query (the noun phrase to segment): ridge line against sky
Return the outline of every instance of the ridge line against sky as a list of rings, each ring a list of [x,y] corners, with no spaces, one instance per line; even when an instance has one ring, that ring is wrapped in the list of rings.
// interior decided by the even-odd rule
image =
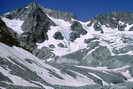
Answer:
[[[133,12],[133,0],[1,0],[0,3],[0,13],[4,13],[8,11],[11,11],[17,8],[21,8],[28,4],[29,3],[33,2],[34,1],[38,2],[39,3],[47,8],[53,9],[56,10],[68,12],[72,13],[80,20],[85,21],[99,14],[105,13],[109,13],[117,11],[117,12],[121,11],[119,12]]]

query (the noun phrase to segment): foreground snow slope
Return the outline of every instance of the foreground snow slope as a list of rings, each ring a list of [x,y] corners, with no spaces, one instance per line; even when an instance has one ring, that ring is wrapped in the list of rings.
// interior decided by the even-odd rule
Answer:
[[[126,66],[122,68],[118,69],[110,69],[102,67],[92,67],[80,66],[60,65],[54,64],[54,66],[52,66],[53,64],[50,65],[43,62],[39,59],[34,56],[30,53],[21,48],[17,47],[10,47],[2,43],[0,43],[0,76],[1,74],[0,82],[0,86],[8,89],[8,87],[17,88],[21,89],[28,87],[32,89],[32,88],[43,89],[55,89],[61,87],[61,89],[72,89],[70,88],[69,87],[73,87],[75,89],[80,89],[81,85],[83,87],[95,86],[97,85],[101,86],[103,85],[118,84],[125,83],[130,81],[131,82],[132,82],[132,78],[131,71],[128,70],[132,67],[128,66]],[[65,88],[65,87],[67,87],[69,88]]]

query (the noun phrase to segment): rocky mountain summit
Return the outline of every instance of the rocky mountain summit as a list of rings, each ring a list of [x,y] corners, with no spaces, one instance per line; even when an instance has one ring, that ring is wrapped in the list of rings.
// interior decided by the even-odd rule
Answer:
[[[44,7],[37,3],[33,2],[23,8],[19,8],[13,11],[5,13],[0,16],[0,89],[132,89],[133,87],[133,31],[133,13],[129,12],[113,12],[108,14],[104,14],[98,15],[85,22],[80,21],[75,18],[75,16],[70,13],[48,9]]]

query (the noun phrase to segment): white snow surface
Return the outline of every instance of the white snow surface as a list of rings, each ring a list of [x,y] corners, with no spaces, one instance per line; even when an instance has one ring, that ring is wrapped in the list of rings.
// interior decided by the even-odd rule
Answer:
[[[2,19],[9,28],[10,28],[19,34],[22,34],[23,32],[23,30],[21,28],[22,25],[24,21],[23,21],[19,19],[13,19],[11,20],[7,18],[3,17],[2,18]]]
[[[5,45],[1,43],[0,44],[0,56],[6,58],[9,56],[13,57],[14,60],[23,65],[27,68],[34,72],[36,72],[38,76],[39,76],[47,82],[54,85],[61,85],[70,86],[74,86],[79,87],[77,86],[82,86],[90,84],[94,84],[94,82],[89,82],[91,81],[89,80],[94,81],[90,79],[82,75],[82,76],[77,74],[77,76],[78,77],[74,78],[66,74],[62,74],[59,69],[57,69],[43,62],[39,59],[34,56],[30,53],[26,51],[21,48],[16,47],[14,46],[13,48]],[[23,85],[24,83],[27,84],[30,82],[24,80],[24,79],[17,77],[19,76],[14,76],[9,73],[10,72],[3,70],[5,69],[0,69],[2,73],[3,73],[7,76],[9,76],[14,83],[14,84],[18,84],[19,86],[19,84]],[[64,79],[60,79],[51,74],[50,74],[48,70],[46,70],[46,68],[51,70],[55,73],[62,77]],[[32,64],[28,62],[25,59],[27,58],[32,61]],[[22,82],[17,82],[17,81],[21,81]]]
[[[131,45],[133,45],[133,42],[129,43],[125,43],[123,42],[123,38],[128,38],[133,39],[133,33],[132,31],[128,31],[133,25],[132,23],[131,25],[127,23],[125,24],[124,22],[120,21],[119,22],[120,25],[126,25],[125,31],[118,31],[118,28],[115,28],[113,29],[109,27],[104,26],[106,25],[101,25],[102,28],[104,32],[105,33],[101,34],[100,31],[95,31],[94,26],[93,28],[94,24],[93,22],[91,26],[86,26],[92,21],[84,22],[73,19],[72,20],[72,21],[66,21],[62,19],[58,19],[51,17],[48,14],[47,16],[57,25],[55,26],[51,26],[50,29],[47,34],[49,39],[41,43],[36,43],[38,47],[38,49],[40,49],[45,46],[48,47],[52,44],[56,47],[52,49],[54,54],[58,56],[64,56],[64,55],[72,53],[82,49],[87,48],[87,44],[84,41],[85,39],[98,38],[101,46],[105,46],[109,49],[112,56],[116,55],[115,53],[112,52],[113,49],[119,50],[125,47],[130,44]],[[82,35],[73,42],[70,41],[70,33],[72,32],[71,28],[72,22],[73,21],[77,21],[81,23],[83,28],[87,31],[87,33],[86,35]],[[2,20],[6,23],[7,26],[11,28],[16,32],[19,34],[22,34],[23,32],[21,28],[22,25],[24,21],[17,19],[10,20],[10,19],[3,17],[2,16]],[[61,32],[64,38],[64,40],[58,40],[53,37],[56,32]],[[118,55],[123,55],[125,54],[129,55],[133,55],[131,50],[130,52],[119,54],[117,54]],[[61,43],[66,46],[65,48],[59,47],[58,44]]]
[[[0,88],[1,89],[5,89],[7,88],[1,87]]]
[[[95,30],[93,26],[95,25],[93,24],[90,26],[88,26],[86,25],[90,23],[90,21],[86,22],[83,22],[76,20],[73,19],[73,21],[77,21],[81,23],[83,27],[87,32],[87,34],[85,35],[81,35],[81,37],[76,39],[74,42],[72,42],[68,39],[70,39],[70,33],[72,32],[71,28],[72,22],[61,20],[63,19],[58,19],[48,16],[57,26],[51,26],[50,29],[47,34],[49,39],[41,43],[36,43],[39,49],[40,49],[45,46],[48,47],[52,44],[56,47],[52,49],[54,54],[58,56],[64,56],[64,55],[72,53],[82,49],[87,48],[87,44],[84,41],[85,39],[98,38],[100,42],[100,45],[105,46],[109,49],[112,56],[117,55],[111,51],[114,49],[119,50],[125,47],[130,44],[131,46],[133,43],[124,43],[123,40],[124,37],[128,38],[133,39],[133,33],[132,31],[128,31],[133,25],[133,24],[129,25],[130,24],[125,24],[128,26],[125,29],[125,31],[118,31],[118,28],[113,29],[104,25],[102,25],[102,28],[104,32],[102,35],[99,31],[95,31]],[[22,25],[24,21],[17,19],[10,20],[10,19],[3,17],[2,18],[2,19],[6,24],[9,28],[11,28],[16,32],[19,34],[22,34],[23,32],[21,28]],[[53,37],[56,32],[61,32],[64,38],[64,40],[58,40]],[[122,55],[126,54],[129,55],[133,55],[132,51],[129,52],[120,54],[116,54],[118,55]],[[66,46],[65,48],[61,47],[58,46],[59,43],[61,43]],[[119,24],[123,25],[124,23],[125,22],[119,21]]]
[[[109,69],[106,67],[92,67],[82,66],[78,66],[76,67],[82,68],[89,69],[97,71],[106,73],[111,72],[117,73],[122,75],[128,80],[126,81],[131,81],[132,83],[133,79],[133,78],[130,73],[128,69],[129,68],[131,67],[129,65],[125,65],[127,66],[124,66],[120,68]],[[107,83],[103,80],[101,79],[103,78],[101,78],[97,75],[93,73],[88,73],[90,74],[102,80],[102,81],[104,85],[108,85],[108,83]]]
[[[51,26],[51,28],[48,32],[47,34],[49,39],[47,40],[42,43],[37,43],[39,49],[40,49],[44,46],[49,47],[50,44],[54,44],[55,46],[54,51],[53,51],[56,55],[61,56],[65,55],[66,54],[74,52],[78,50],[79,50],[79,45],[75,45],[79,43],[74,42],[76,43],[74,43],[70,42],[69,39],[70,38],[69,35],[72,31],[71,30],[71,23],[70,22],[59,19],[54,19],[56,18],[48,17],[58,26]],[[55,37],[53,37],[56,32],[61,32],[64,38],[64,40],[57,40],[53,38]],[[60,43],[61,43],[65,45],[66,46],[68,47],[66,48],[62,48],[57,45]]]
[[[1,43],[0,44],[0,56],[6,58],[9,56],[13,57],[13,61],[14,60],[23,65],[27,68],[34,72],[40,77],[47,82],[53,85],[71,86],[75,86],[76,87],[80,86],[96,84],[94,81],[86,76],[75,71],[71,71],[76,74],[76,78],[73,77],[67,74],[63,74],[60,70],[43,62],[39,59],[34,56],[30,53],[26,51],[21,48],[15,47],[10,47],[5,45]],[[10,74],[10,70],[6,70],[1,67],[0,68],[0,72],[11,79],[15,85],[28,86],[37,86],[35,84],[36,84],[42,85],[43,87],[48,89],[52,89],[53,88],[45,85],[46,84],[41,83],[38,81],[32,81],[32,83],[31,83],[18,76],[17,76]],[[129,80],[126,81],[132,81],[133,79],[128,70],[128,68],[131,66],[124,66],[121,68],[109,69],[106,67],[95,67],[79,66],[75,66],[77,67],[85,69],[89,69],[97,71],[106,73],[111,72],[118,73],[124,76]],[[95,74],[91,73],[88,73],[95,77],[99,79],[101,79],[104,85],[108,85],[109,84],[104,81],[103,82],[102,78]],[[50,73],[50,71],[49,70],[51,70],[53,72],[63,78],[64,79],[61,79],[57,77]],[[30,63],[25,60],[26,58],[32,61],[32,63]],[[48,70],[45,69],[50,69]]]
[[[88,45],[84,44],[84,39],[89,35],[82,36],[82,37],[77,39],[73,42],[72,42],[68,39],[70,39],[70,33],[72,32],[71,29],[71,22],[65,21],[61,19],[56,19],[52,17],[48,16],[57,26],[51,26],[51,28],[48,32],[47,34],[49,39],[50,40],[45,41],[42,43],[37,43],[39,49],[40,49],[44,46],[49,47],[50,44],[54,44],[55,46],[54,50],[53,48],[54,51],[53,51],[57,56],[61,56],[77,51],[86,47]],[[53,37],[56,32],[61,32],[64,38],[64,40],[57,40],[53,38]],[[67,46],[66,48],[62,48],[57,45],[60,43],[61,43],[65,45],[66,46]]]
[[[58,56],[64,56],[64,55],[72,53],[82,49],[87,48],[87,44],[84,41],[85,39],[98,38],[101,46],[105,46],[109,49],[112,56],[117,55],[123,55],[125,54],[132,55],[132,51],[127,53],[120,54],[116,54],[111,51],[115,48],[117,50],[119,50],[129,45],[129,44],[132,45],[133,43],[125,43],[123,42],[123,38],[128,38],[133,39],[133,33],[132,31],[128,31],[133,25],[133,24],[129,25],[130,24],[125,24],[128,26],[125,29],[125,31],[118,31],[118,28],[115,28],[113,29],[104,25],[102,25],[102,28],[104,32],[103,34],[99,31],[95,31],[94,26],[94,22],[91,26],[87,26],[90,22],[91,21],[85,22],[83,22],[76,20],[73,19],[72,21],[77,21],[81,23],[83,28],[87,31],[87,33],[86,35],[82,35],[73,42],[69,41],[70,35],[71,31],[72,32],[71,28],[72,22],[65,21],[61,19],[56,19],[52,17],[48,16],[57,26],[51,26],[51,30],[48,31],[48,36],[49,40],[45,41],[42,43],[37,43],[39,49],[40,49],[44,46],[49,47],[50,44],[54,44],[55,46],[54,50],[53,48],[53,53],[54,53]],[[53,35],[57,32],[61,32],[65,39],[63,40],[57,40],[53,38]],[[57,45],[60,43],[61,43],[68,47],[65,48],[62,48]],[[122,25],[125,23],[119,20],[119,24]]]

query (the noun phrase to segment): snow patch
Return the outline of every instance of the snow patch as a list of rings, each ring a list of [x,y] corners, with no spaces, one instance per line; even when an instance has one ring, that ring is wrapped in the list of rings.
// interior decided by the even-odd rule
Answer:
[[[8,27],[12,29],[19,34],[22,34],[23,32],[21,28],[22,25],[24,21],[23,21],[19,19],[13,19],[11,20],[7,18],[3,17],[2,18],[2,19],[6,24]]]
[[[1,89],[5,89],[7,88],[1,87],[0,88]]]

